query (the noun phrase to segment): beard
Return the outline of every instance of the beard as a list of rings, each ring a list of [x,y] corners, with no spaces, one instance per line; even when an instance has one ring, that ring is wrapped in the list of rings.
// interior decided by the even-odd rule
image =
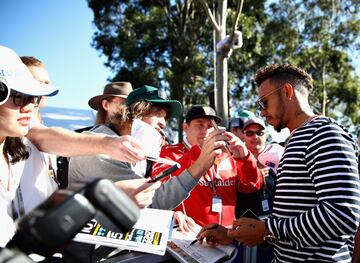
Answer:
[[[281,132],[281,130],[287,127],[285,117],[285,109],[281,103],[279,106],[279,112],[278,110],[279,114],[275,117],[280,121],[275,125],[274,126],[275,131],[280,132]]]
[[[275,131],[279,133],[279,131],[280,133],[282,129],[286,127],[284,126],[283,125],[280,121],[276,126],[274,126]]]

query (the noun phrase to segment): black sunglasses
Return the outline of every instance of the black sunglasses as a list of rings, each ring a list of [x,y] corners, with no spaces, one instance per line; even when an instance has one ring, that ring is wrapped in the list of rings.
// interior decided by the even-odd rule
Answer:
[[[268,105],[268,102],[263,100],[265,99],[263,98],[265,98],[269,96],[282,88],[284,86],[281,86],[276,89],[264,95],[260,98],[257,100],[257,104],[261,111],[262,110],[266,110]]]
[[[248,137],[254,136],[256,134],[258,136],[262,136],[266,133],[264,131],[260,130],[255,131],[249,130],[245,131],[244,130],[244,134]]]
[[[34,96],[23,94],[23,93],[12,90],[9,89],[6,84],[0,81],[0,105],[6,102],[10,96],[11,98],[12,96],[14,105],[21,107],[23,107],[31,103],[33,103],[36,108],[39,104],[41,99],[41,96]]]
[[[16,106],[23,107],[31,103],[33,103],[36,108],[39,104],[41,99],[41,96],[33,96],[27,95],[19,92],[13,91],[11,91],[10,96],[11,97],[13,98],[13,102]]]

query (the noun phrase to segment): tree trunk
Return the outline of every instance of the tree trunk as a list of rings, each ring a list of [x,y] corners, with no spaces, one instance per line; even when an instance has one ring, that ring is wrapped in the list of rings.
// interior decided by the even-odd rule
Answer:
[[[221,125],[227,127],[228,125],[228,59],[221,54],[221,52],[216,52],[216,77],[214,90],[215,102],[215,108],[218,114],[222,119]],[[227,7],[227,0],[218,0],[217,10],[216,15],[216,20],[221,29],[220,32],[216,32],[215,37],[217,43],[221,40],[225,38],[226,34],[226,29]]]
[[[322,108],[322,115],[325,116],[326,116],[326,111],[327,97],[326,80],[326,63],[325,61],[322,68],[321,79],[323,91]]]

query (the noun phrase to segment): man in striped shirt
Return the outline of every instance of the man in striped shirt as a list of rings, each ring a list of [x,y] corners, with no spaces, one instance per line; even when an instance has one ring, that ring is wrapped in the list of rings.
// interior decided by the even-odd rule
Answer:
[[[265,240],[273,242],[276,262],[350,262],[353,253],[354,235],[359,223],[360,201],[360,191],[357,158],[357,147],[353,139],[346,130],[332,119],[314,114],[309,105],[308,96],[313,87],[311,77],[301,68],[291,65],[273,65],[260,69],[254,78],[259,87],[259,104],[262,116],[278,131],[286,127],[290,129],[291,134],[277,172],[276,190],[274,200],[273,213],[267,220],[263,221],[247,218],[241,218],[235,221],[232,230],[228,231],[226,239],[235,239],[248,246],[253,246],[261,243]],[[211,237],[213,242],[225,243],[224,239],[217,239],[208,231],[202,231],[201,236]]]

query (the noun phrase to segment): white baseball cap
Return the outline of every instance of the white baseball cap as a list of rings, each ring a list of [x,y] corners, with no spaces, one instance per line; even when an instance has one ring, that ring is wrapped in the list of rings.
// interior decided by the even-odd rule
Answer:
[[[268,167],[273,169],[276,172],[277,169],[281,158],[284,152],[284,147],[276,143],[272,144],[270,144],[266,145],[264,149],[258,156],[258,161],[262,164]]]
[[[249,117],[245,122],[243,126],[243,130],[245,130],[249,125],[253,124],[257,124],[261,126],[265,129],[266,129],[266,126],[263,120],[255,116],[251,116],[253,117]]]
[[[21,60],[17,54],[12,50],[4,46],[0,46],[0,82],[4,84],[1,88],[4,89],[4,85],[8,88],[8,94],[4,96],[4,93],[1,97],[0,104],[5,103],[7,99],[10,94],[10,90],[14,90],[21,93],[32,96],[53,96],[58,93],[58,89],[51,85],[40,82],[34,79],[30,71],[25,64],[23,64]]]

